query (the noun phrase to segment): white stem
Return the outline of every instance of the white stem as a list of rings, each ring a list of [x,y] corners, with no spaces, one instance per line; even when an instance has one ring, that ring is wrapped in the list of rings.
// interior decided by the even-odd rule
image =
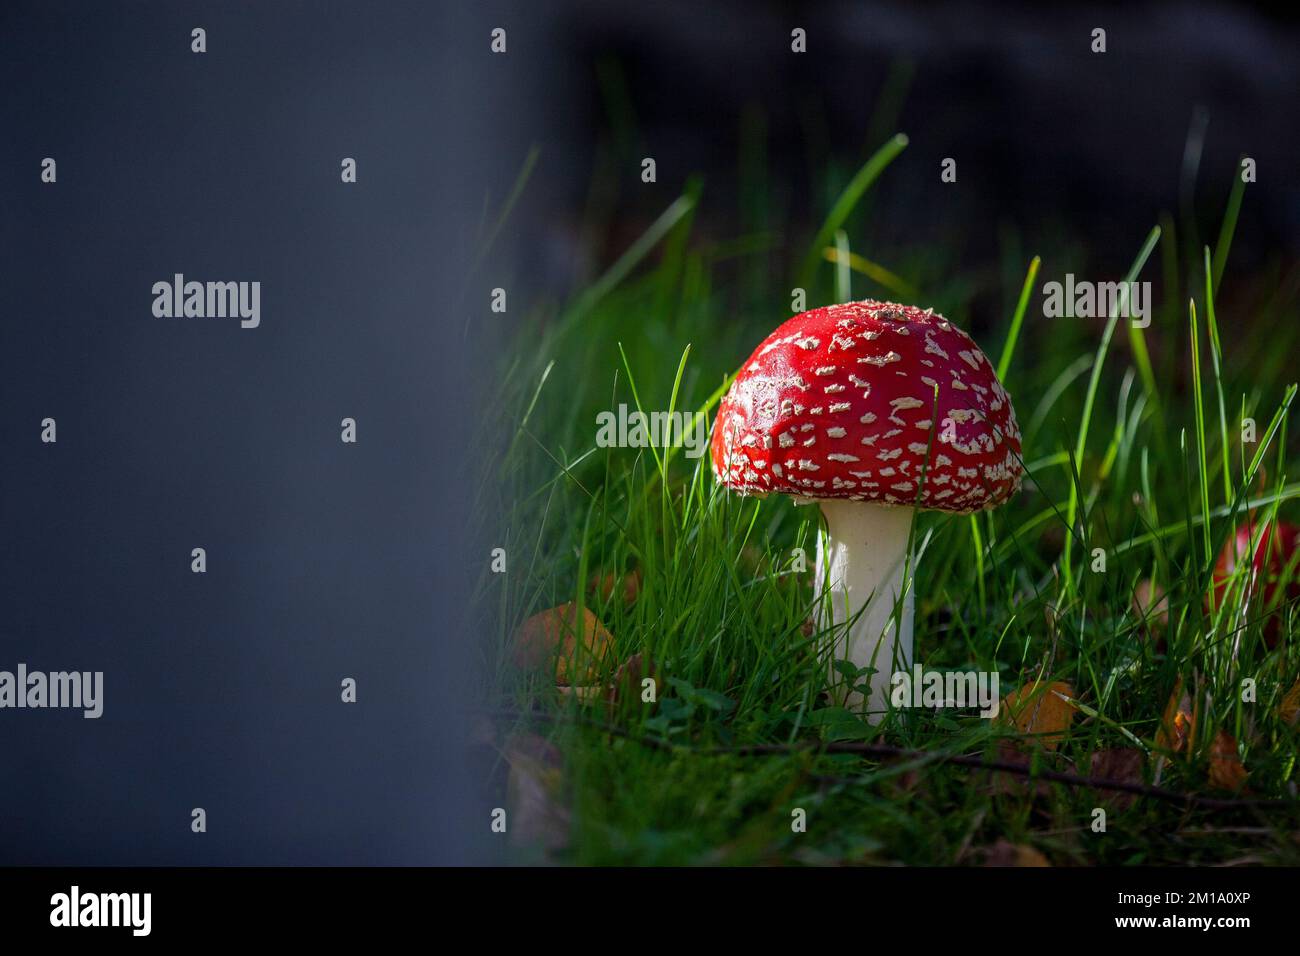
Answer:
[[[821,628],[839,625],[832,659],[847,659],[859,667],[875,667],[876,673],[871,676],[868,721],[878,724],[889,704],[890,681],[895,670],[911,669],[914,589],[909,581],[904,594],[904,574],[912,575],[906,559],[913,507],[880,505],[844,499],[831,499],[819,501],[828,529],[818,536],[815,587],[827,587],[831,621],[821,620]],[[860,692],[845,695],[844,678],[832,669],[832,686],[840,685],[839,699],[852,709],[859,709],[865,700]],[[862,612],[850,628],[843,627],[858,611]]]

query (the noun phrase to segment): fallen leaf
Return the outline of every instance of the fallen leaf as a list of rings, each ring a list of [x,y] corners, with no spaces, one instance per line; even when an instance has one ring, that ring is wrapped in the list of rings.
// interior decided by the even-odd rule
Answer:
[[[1279,715],[1285,724],[1295,725],[1300,714],[1300,682],[1297,682],[1285,695],[1279,707]]]
[[[1162,587],[1152,579],[1143,579],[1136,585],[1132,599],[1132,605],[1135,614],[1142,622],[1144,632],[1156,640],[1156,650],[1162,653],[1165,649],[1165,634],[1169,618],[1169,599]]]
[[[616,672],[613,683],[607,691],[607,699],[611,706],[645,706],[651,710],[657,702],[662,682],[658,669],[654,662],[639,652],[622,663]],[[653,702],[643,702],[644,687],[643,683],[646,678],[654,681],[655,693]]]
[[[985,867],[1051,867],[1050,861],[1033,846],[1013,844],[1003,839],[984,849]]]
[[[598,593],[605,601],[609,601],[621,584],[621,590],[623,601],[628,604],[634,603],[640,594],[641,582],[641,575],[639,570],[635,569],[621,576],[611,572],[593,575],[589,581],[588,588],[589,593]]]
[[[1115,748],[1093,752],[1090,762],[1089,776],[1095,779],[1120,783],[1142,784],[1145,755],[1135,748]],[[1124,791],[1107,790],[1102,791],[1111,805],[1117,809],[1124,809],[1132,805],[1139,795]]]
[[[998,742],[996,758],[999,762],[1022,768],[1027,772],[1022,774],[1004,770],[992,772],[988,790],[992,795],[1046,797],[1051,794],[1051,785],[1048,781],[1032,778],[1028,775],[1034,758],[1017,747],[1013,742],[1005,739]]]
[[[1234,737],[1225,731],[1219,729],[1212,743],[1210,751],[1209,779],[1212,787],[1239,793],[1244,787],[1248,774],[1238,755],[1237,743]]]
[[[541,668],[554,662],[556,683],[561,686],[593,684],[601,664],[612,644],[612,636],[590,609],[583,607],[582,627],[576,626],[576,605],[571,602],[538,613],[524,621],[516,633],[514,659],[516,666],[527,669]]]
[[[1177,753],[1182,751],[1194,737],[1199,709],[1193,702],[1189,693],[1184,692],[1184,682],[1180,676],[1164,712],[1155,740],[1157,748]]]
[[[895,789],[902,795],[909,795],[918,789],[922,780],[921,774],[915,769],[908,769],[898,776],[895,782]]]
[[[1048,750],[1055,750],[1071,723],[1076,709],[1061,697],[1073,698],[1075,692],[1067,682],[1033,683],[1023,686],[1006,697],[1001,704],[1008,718],[1022,734],[1031,735]]]

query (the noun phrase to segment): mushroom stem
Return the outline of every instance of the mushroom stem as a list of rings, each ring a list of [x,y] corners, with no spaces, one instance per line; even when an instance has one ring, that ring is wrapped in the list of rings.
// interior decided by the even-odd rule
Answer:
[[[825,588],[829,609],[822,604],[820,627],[837,626],[832,661],[831,685],[839,685],[838,697],[850,708],[859,709],[865,701],[861,692],[848,693],[844,678],[832,668],[835,659],[846,659],[859,667],[876,668],[869,681],[868,721],[878,723],[888,708],[891,679],[896,669],[910,669],[912,660],[913,586],[903,578],[908,571],[907,551],[914,508],[840,499],[820,500],[827,529],[818,536],[815,587]]]

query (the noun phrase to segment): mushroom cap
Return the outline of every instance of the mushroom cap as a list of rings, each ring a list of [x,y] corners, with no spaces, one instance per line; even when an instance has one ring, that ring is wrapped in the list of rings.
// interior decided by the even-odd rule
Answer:
[[[1300,545],[1300,527],[1281,520],[1272,528],[1267,521],[1257,522],[1252,514],[1226,542],[1218,557],[1212,576],[1212,585],[1216,601],[1220,605],[1226,598],[1230,579],[1239,564],[1250,560],[1252,566],[1245,591],[1251,600],[1262,599],[1263,612],[1269,617],[1263,628],[1264,643],[1271,649],[1276,647],[1282,631],[1282,615],[1277,613],[1285,603],[1300,600],[1300,568],[1287,576],[1296,552]],[[1258,540],[1251,558],[1252,541],[1257,533]],[[1259,611],[1252,611],[1251,618],[1258,616]]]
[[[850,499],[967,514],[1000,505],[1018,490],[1022,476],[1021,436],[1009,396],[987,357],[967,334],[932,310],[868,300],[810,310],[786,321],[754,350],[721,403],[711,440],[711,456],[717,480],[740,494],[782,493],[809,499]]]

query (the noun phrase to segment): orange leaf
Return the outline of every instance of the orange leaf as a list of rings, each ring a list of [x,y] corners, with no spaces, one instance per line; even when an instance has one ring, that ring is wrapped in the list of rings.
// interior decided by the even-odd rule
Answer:
[[[1193,704],[1190,694],[1184,692],[1182,678],[1180,677],[1166,707],[1155,741],[1157,748],[1171,751],[1177,753],[1183,750],[1194,736],[1199,710],[1199,706]]]
[[[593,574],[588,583],[588,592],[598,594],[606,601],[610,600],[617,590],[621,590],[622,599],[625,603],[630,604],[634,603],[640,594],[641,582],[640,571],[635,569],[621,577],[613,572],[602,574]]]
[[[1004,839],[1000,839],[985,850],[985,866],[992,867],[1012,866],[1017,867],[1051,867],[1050,863],[1044,855],[1032,846],[1012,844]]]
[[[591,684],[612,643],[612,636],[590,609],[583,608],[581,628],[576,625],[576,605],[570,602],[536,614],[524,621],[516,633],[514,659],[516,666],[531,669],[546,666],[554,662],[556,681],[561,686]]]
[[[1247,772],[1238,755],[1237,744],[1232,735],[1221,729],[1216,735],[1212,744],[1210,754],[1209,778],[1212,786],[1220,789],[1238,792],[1245,786]]]
[[[1022,734],[1032,735],[1049,750],[1055,750],[1071,723],[1076,709],[1061,697],[1073,698],[1075,692],[1067,682],[1055,682],[1044,684],[1036,682],[1025,685],[1006,697],[1002,703],[1011,721]]]
[[[1300,713],[1300,682],[1297,682],[1285,695],[1279,707],[1279,714],[1285,724],[1291,725],[1295,724]]]

